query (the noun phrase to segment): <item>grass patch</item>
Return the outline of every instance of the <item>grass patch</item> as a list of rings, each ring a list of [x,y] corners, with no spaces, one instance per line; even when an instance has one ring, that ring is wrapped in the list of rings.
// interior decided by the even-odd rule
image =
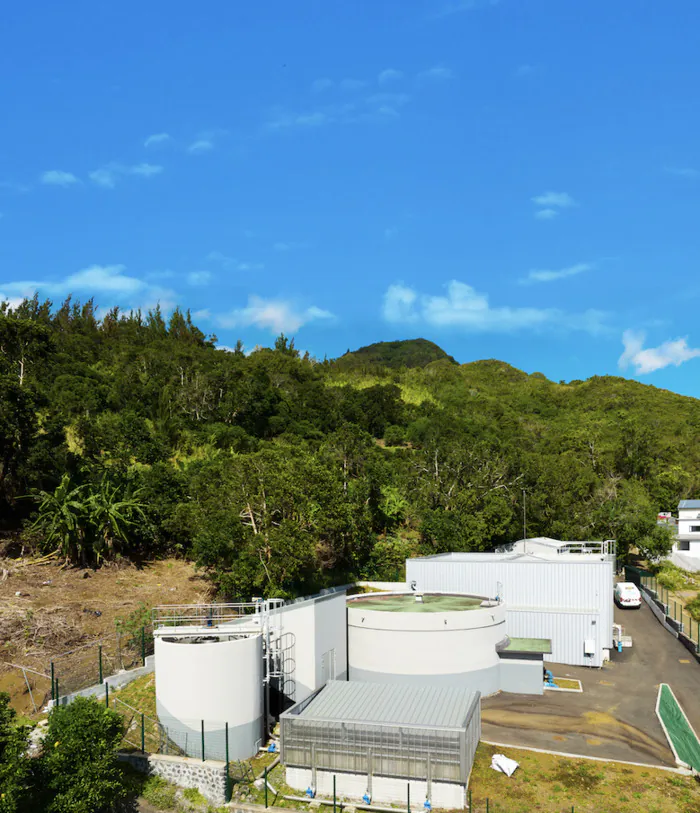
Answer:
[[[655,810],[659,813],[697,813],[700,809],[700,786],[693,777],[680,776],[664,771],[658,771],[613,763],[571,759],[508,748],[498,748],[481,743],[477,751],[470,784],[474,813],[485,811],[487,797],[491,813],[561,813],[574,807],[576,813],[633,813]],[[491,759],[494,753],[501,753],[519,762],[520,767],[511,778],[490,769]]]
[[[125,686],[115,691],[114,694],[119,700],[131,706],[138,711],[153,719],[156,719],[155,673],[150,673],[138,678]]]
[[[573,679],[559,678],[555,677],[554,682],[557,687],[563,689],[572,689],[579,690],[583,688],[580,681]]]
[[[144,800],[155,807],[167,811],[171,810],[176,807],[177,799],[177,788],[173,785],[160,777],[155,776],[151,776],[146,779],[141,789],[141,795]]]

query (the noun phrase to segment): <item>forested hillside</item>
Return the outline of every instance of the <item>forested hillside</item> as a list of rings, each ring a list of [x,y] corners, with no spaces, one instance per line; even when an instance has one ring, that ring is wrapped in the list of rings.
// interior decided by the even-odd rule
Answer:
[[[486,549],[522,536],[522,489],[527,495],[528,533],[574,539],[617,538],[623,548],[653,534],[657,510],[674,508],[679,498],[700,495],[700,402],[617,377],[557,384],[492,360],[459,365],[430,342],[398,342],[324,363],[300,355],[283,335],[273,349],[222,351],[179,310],[166,320],[159,311],[124,315],[114,310],[98,320],[93,303],[52,306],[33,299],[12,310],[0,309],[0,523],[8,548],[57,550],[77,563],[94,564],[119,555],[137,559],[179,552],[205,568],[225,596],[291,595],[357,577],[394,578],[407,554]]]

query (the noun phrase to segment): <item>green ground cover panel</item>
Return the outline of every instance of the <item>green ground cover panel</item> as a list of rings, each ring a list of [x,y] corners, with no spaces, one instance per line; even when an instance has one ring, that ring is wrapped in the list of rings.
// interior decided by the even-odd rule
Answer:
[[[661,683],[658,705],[658,712],[665,726],[679,759],[689,765],[696,770],[700,770],[700,742],[690,726],[668,685]]]

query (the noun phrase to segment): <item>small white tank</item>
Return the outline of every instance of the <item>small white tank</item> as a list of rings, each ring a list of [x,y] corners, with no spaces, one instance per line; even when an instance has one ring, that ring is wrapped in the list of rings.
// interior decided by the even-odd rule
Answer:
[[[159,721],[167,730],[168,736],[191,756],[201,757],[201,727],[204,720],[206,758],[223,760],[226,756],[225,724],[228,723],[229,759],[249,758],[256,753],[262,741],[263,715],[263,654],[262,635],[256,634],[235,637],[200,634],[189,637],[169,637],[164,629],[155,639],[156,704]]]
[[[356,596],[347,599],[349,680],[457,686],[479,690],[484,696],[500,691],[500,661],[496,646],[506,638],[505,609],[502,602],[472,596],[429,593],[379,593]]]

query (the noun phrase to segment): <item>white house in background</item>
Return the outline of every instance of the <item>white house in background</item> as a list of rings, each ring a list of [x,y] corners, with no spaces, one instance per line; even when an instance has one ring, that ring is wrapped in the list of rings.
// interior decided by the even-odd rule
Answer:
[[[678,507],[678,525],[676,542],[674,544],[674,550],[700,559],[700,500],[680,500]]]

